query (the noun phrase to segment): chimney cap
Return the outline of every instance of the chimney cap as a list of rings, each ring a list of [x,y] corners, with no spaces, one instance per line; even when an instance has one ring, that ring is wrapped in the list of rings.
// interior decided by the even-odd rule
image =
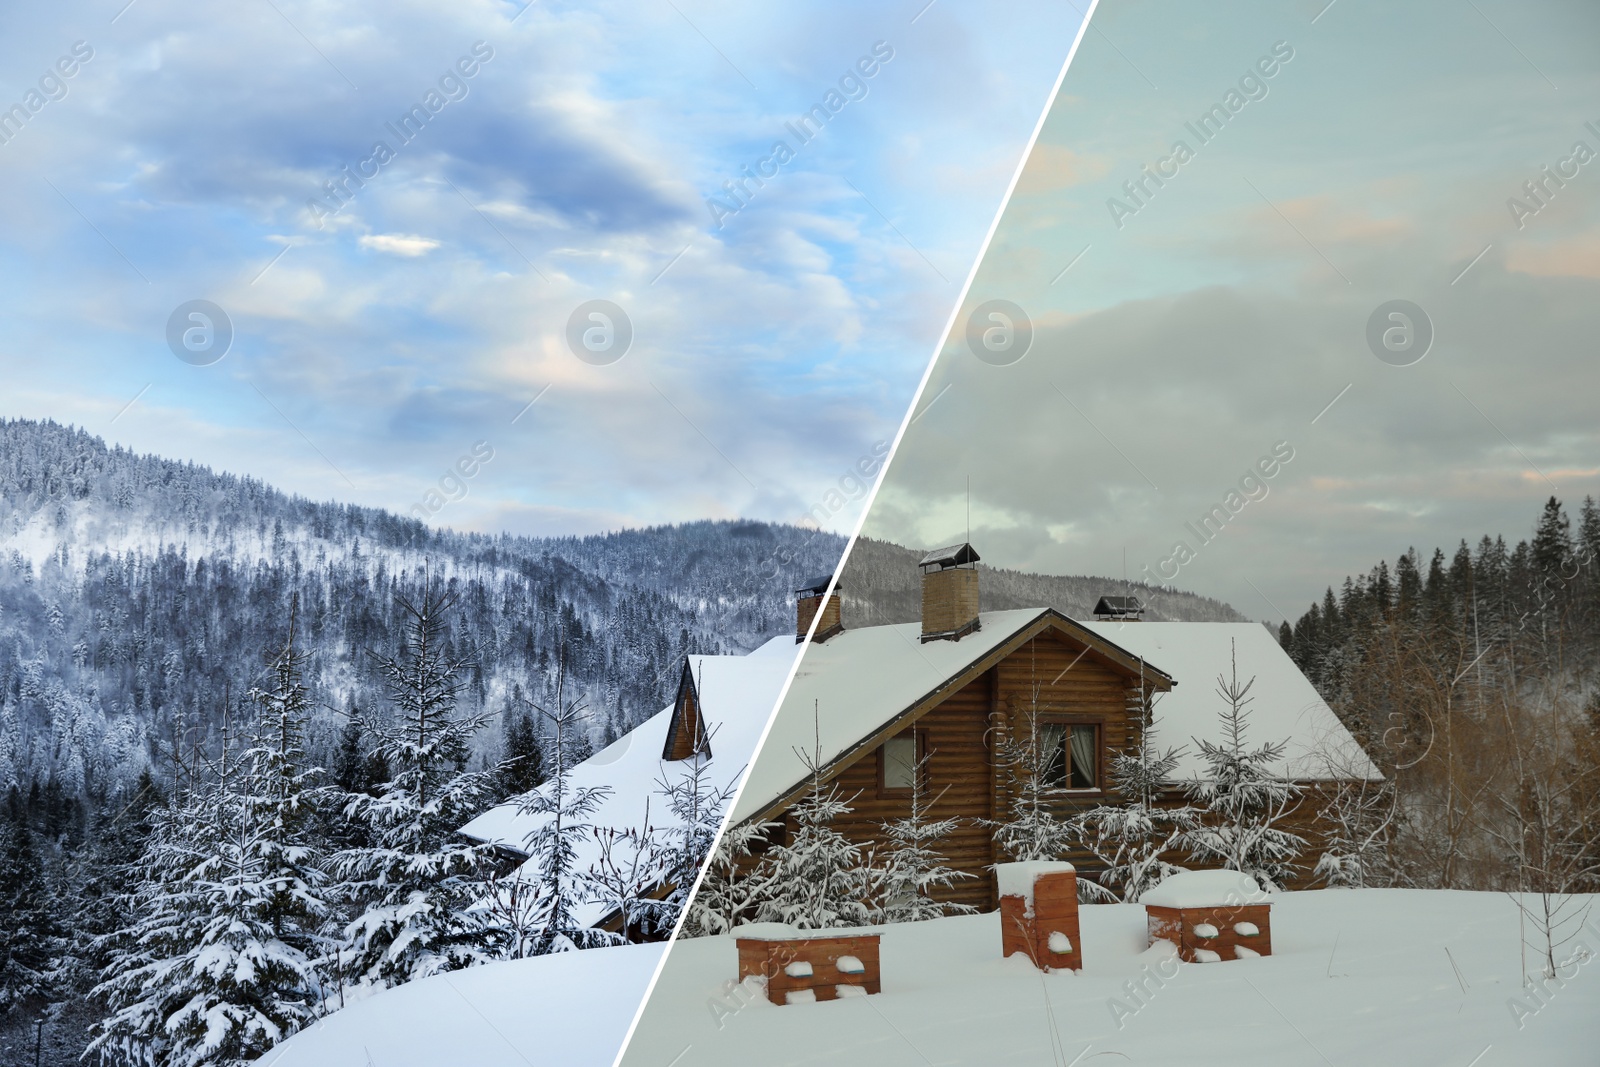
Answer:
[[[1098,618],[1121,618],[1138,617],[1144,613],[1144,606],[1137,597],[1129,596],[1106,595],[1101,597],[1092,612]]]
[[[796,594],[802,597],[816,597],[824,594],[833,575],[829,573],[815,578],[794,590]],[[842,586],[835,586],[835,593],[842,591]]]
[[[981,558],[971,544],[963,542],[958,544],[947,546],[930,551],[919,561],[919,566],[926,569],[947,569],[959,566],[970,566],[976,564]]]

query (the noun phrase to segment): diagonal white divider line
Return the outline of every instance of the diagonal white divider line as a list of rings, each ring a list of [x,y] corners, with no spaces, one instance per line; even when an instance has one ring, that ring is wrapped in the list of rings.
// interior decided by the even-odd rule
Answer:
[[[939,356],[954,326],[1038,139],[1051,112],[1072,61],[1088,28],[1100,0],[1091,0],[1067,56],[1060,69],[1000,203],[932,353],[878,475],[868,495],[836,569],[822,596],[833,596],[840,574],[864,528],[865,522],[932,375]],[[729,800],[721,829],[711,847],[713,853],[718,846],[748,779],[748,772],[760,755],[770,733],[777,709],[781,708],[823,613],[818,612],[789,670],[737,790]],[[657,965],[612,1066],[620,1067],[642,1015],[660,978],[687,914],[686,906]],[[707,868],[703,866],[686,899],[692,901],[702,884]]]

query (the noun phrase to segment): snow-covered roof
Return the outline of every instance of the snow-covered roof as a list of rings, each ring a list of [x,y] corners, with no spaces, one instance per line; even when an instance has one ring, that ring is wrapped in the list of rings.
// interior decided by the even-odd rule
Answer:
[[[820,753],[824,766],[841,757],[1052,611],[1045,607],[981,613],[981,629],[957,641],[920,642],[920,623],[846,629],[823,644],[810,644],[733,812],[735,823],[756,815],[789,793],[808,774],[802,754]],[[1157,695],[1155,740],[1158,745],[1187,748],[1176,773],[1190,777],[1202,768],[1192,737],[1218,738],[1221,701],[1214,691],[1216,676],[1229,670],[1230,642],[1237,642],[1240,679],[1255,676],[1249,738],[1257,742],[1288,740],[1285,772],[1298,779],[1377,777],[1376,769],[1274,638],[1257,623],[1063,621],[1179,683],[1172,691]],[[1319,753],[1338,750],[1335,772]]]
[[[448,1064],[469,1064],[473,1067],[525,1067],[529,1064],[610,1064],[617,1055],[632,1018],[665,948],[661,943],[566,952],[497,963],[429,977],[385,990],[338,1010],[268,1052],[257,1062],[263,1067],[437,1067]]]
[[[800,753],[812,755],[820,748],[823,765],[833,761],[1050,611],[1041,607],[980,614],[981,628],[957,641],[921,641],[921,623],[844,629],[824,643],[809,645],[735,808],[734,823],[757,814],[807,777],[806,764]]]
[[[797,647],[791,635],[774,638],[745,656],[690,655],[687,659],[699,695],[702,720],[710,734],[711,772],[708,784],[718,788],[734,783],[746,768],[791,667]],[[590,819],[598,827],[631,828],[643,823],[647,799],[651,824],[660,830],[676,826],[657,783],[675,779],[688,761],[666,761],[661,758],[674,711],[671,705],[573,768],[569,780],[574,788],[603,787],[610,790]],[[464,836],[523,852],[528,838],[548,817],[521,812],[521,798],[513,798],[480,815],[460,829]],[[579,857],[579,867],[586,867],[599,857],[599,842],[591,839]],[[590,925],[603,920],[602,906],[595,903],[577,917]]]
[[[1249,874],[1233,870],[1195,870],[1172,874],[1140,897],[1140,904],[1182,909],[1267,903],[1272,899]]]
[[[1255,679],[1250,691],[1248,744],[1286,741],[1286,757],[1279,770],[1297,780],[1380,778],[1378,770],[1270,632],[1258,623],[1086,621],[1082,625],[1162,670],[1179,683],[1172,691],[1155,695],[1153,741],[1157,748],[1184,748],[1174,774],[1190,778],[1204,770],[1194,739],[1220,740],[1219,713],[1227,707],[1216,691],[1217,675],[1228,675],[1232,650],[1236,647],[1239,682]]]

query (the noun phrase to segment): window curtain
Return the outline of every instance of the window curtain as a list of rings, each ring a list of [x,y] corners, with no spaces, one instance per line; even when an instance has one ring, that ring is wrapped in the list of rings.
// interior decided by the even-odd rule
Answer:
[[[1068,785],[1065,745],[1066,741],[1066,726],[1058,723],[1040,723],[1037,728],[1041,750],[1040,755],[1043,768],[1043,784],[1048,787],[1063,787]]]
[[[1092,726],[1074,726],[1071,732],[1071,749],[1073,769],[1072,786],[1076,788],[1092,788],[1096,786],[1097,757],[1095,741],[1096,729]]]

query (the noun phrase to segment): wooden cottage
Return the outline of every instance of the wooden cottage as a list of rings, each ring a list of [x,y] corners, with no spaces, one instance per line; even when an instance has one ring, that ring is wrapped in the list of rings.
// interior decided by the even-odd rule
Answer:
[[[806,652],[735,808],[732,822],[777,821],[772,839],[788,834],[788,811],[810,788],[807,759],[818,761],[827,780],[839,783],[853,810],[833,826],[860,844],[878,843],[883,823],[908,814],[915,769],[925,758],[926,796],[941,796],[931,815],[960,818],[960,828],[944,845],[950,865],[973,874],[944,895],[992,911],[999,903],[991,867],[1012,857],[998,854],[984,820],[1006,817],[1013,791],[1002,760],[1009,738],[1025,735],[1033,722],[1048,756],[1046,779],[1059,793],[1063,813],[1117,800],[1107,780],[1110,757],[1137,744],[1146,702],[1153,703],[1158,745],[1187,746],[1190,756],[1177,775],[1187,777],[1199,770],[1193,739],[1218,736],[1216,680],[1236,647],[1241,677],[1256,676],[1251,730],[1256,738],[1288,739],[1288,776],[1307,783],[1331,779],[1323,754],[1331,744],[1375,778],[1378,773],[1265,627],[1256,624],[1073,620],[1050,608],[980,612],[976,553],[968,544],[930,552],[922,561],[922,618],[919,623],[851,628],[848,619],[832,614]],[[803,634],[821,606],[802,601],[797,631]],[[1097,866],[1090,855],[1065,856],[1092,878]],[[1307,819],[1315,804],[1300,807]]]
[[[659,795],[661,783],[682,778],[698,763],[707,775],[706,785],[717,790],[736,785],[748,764],[795,658],[795,644],[787,635],[774,638],[747,655],[689,655],[684,658],[673,703],[571,769],[570,784],[573,789],[604,788],[591,819],[596,826],[627,828],[638,825],[649,803],[651,822],[659,829],[671,829],[674,819]],[[494,845],[518,876],[536,882],[538,860],[529,857],[529,840],[551,817],[523,811],[524,797],[514,797],[476,817],[458,832],[471,840]],[[636,936],[638,931],[623,930],[621,917],[600,902],[582,904],[576,917],[583,925]],[[584,842],[575,861],[582,868],[597,860],[602,843],[596,838]],[[658,897],[674,887],[663,883],[657,886]],[[551,789],[548,781],[535,792]]]

